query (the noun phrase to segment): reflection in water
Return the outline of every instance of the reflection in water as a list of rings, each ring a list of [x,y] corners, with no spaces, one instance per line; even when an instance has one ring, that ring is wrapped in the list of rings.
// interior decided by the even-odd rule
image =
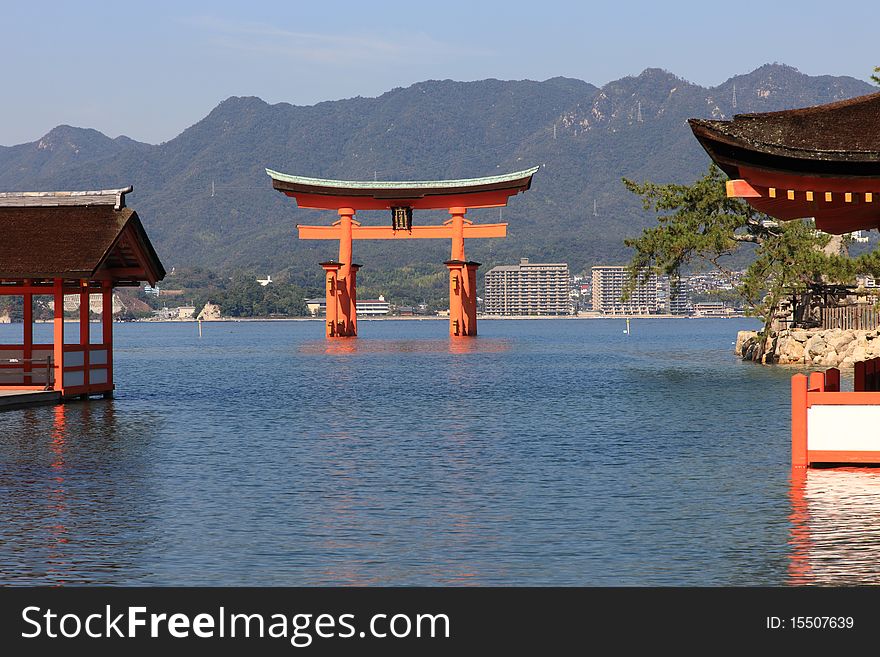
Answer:
[[[149,436],[156,425],[150,425],[148,413],[131,423],[118,422],[113,400],[97,400],[9,411],[0,415],[0,584],[56,585],[75,584],[119,584],[118,573],[124,571],[129,582],[138,581],[137,564],[147,546],[144,519],[151,516],[143,511],[151,502],[142,485],[143,471],[149,457]]]
[[[49,525],[47,569],[50,577],[58,584],[64,584],[66,567],[64,547],[69,541],[65,518],[68,509],[64,484],[65,458],[64,452],[67,432],[66,421],[66,405],[53,406],[53,424],[49,448],[51,455],[50,469],[54,470],[52,480],[54,484],[49,490],[47,517],[50,518]]]
[[[793,471],[790,493],[792,511],[790,540],[791,546],[788,583],[792,585],[833,585],[838,586],[880,584],[880,468],[836,468]]]
[[[301,343],[298,350],[300,354],[317,355],[326,355],[416,353],[449,353],[453,354],[472,353],[500,353],[508,351],[511,347],[510,341],[505,339],[478,338],[451,338],[447,340],[427,339],[369,339],[357,338],[353,339],[311,340]]]

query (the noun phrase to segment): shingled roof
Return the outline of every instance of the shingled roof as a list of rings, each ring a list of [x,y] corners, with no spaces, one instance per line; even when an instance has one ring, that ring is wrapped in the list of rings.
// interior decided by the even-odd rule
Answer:
[[[125,207],[124,195],[131,187],[119,190],[104,190],[97,192],[0,193],[0,279],[11,280],[47,278],[90,279],[95,277],[108,278],[118,285],[138,285],[141,280],[154,284],[165,276],[165,271],[135,211]]]
[[[732,121],[689,119],[694,134],[713,159],[730,175],[736,176],[736,163],[804,173],[877,176],[880,172],[880,92],[823,105],[776,112],[735,115]]]

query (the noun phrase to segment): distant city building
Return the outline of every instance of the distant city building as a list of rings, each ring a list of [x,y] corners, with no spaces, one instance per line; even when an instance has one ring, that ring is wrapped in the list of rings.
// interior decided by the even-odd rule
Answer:
[[[523,258],[518,265],[497,266],[486,273],[485,288],[484,313],[492,315],[567,315],[572,313],[572,303],[570,295],[570,277],[568,265],[564,263],[530,263],[527,258]]]
[[[264,279],[256,279],[256,280],[260,285],[264,287],[272,283],[271,275],[266,275],[268,276]]]
[[[694,315],[705,317],[712,316],[729,316],[734,314],[735,312],[733,308],[728,306],[723,302],[719,301],[715,301],[711,302],[699,302],[694,305]]]
[[[152,287],[148,283],[144,285],[143,290],[145,294],[155,296],[159,296],[160,292],[160,288],[158,286]]]
[[[386,301],[384,296],[380,295],[378,299],[372,300],[358,300],[356,304],[357,316],[384,316],[390,314],[390,303]],[[326,316],[326,299],[323,297],[319,298],[305,299],[306,308],[312,316]]]
[[[687,315],[691,314],[693,309],[690,300],[689,289],[686,281],[679,278],[670,278],[668,281],[669,292],[667,298],[667,312],[672,315]]]
[[[164,307],[153,311],[154,316],[158,319],[163,320],[186,320],[195,318],[195,307],[191,306],[181,306],[172,308]]]
[[[370,300],[357,300],[356,305],[356,311],[358,316],[382,316],[390,314],[390,304],[386,301],[384,296],[380,295],[378,299]]]
[[[658,283],[656,275],[652,273],[630,293],[630,298],[623,302],[622,297],[629,275],[628,267],[622,266],[597,266],[592,268],[592,290],[593,310],[608,314],[623,314],[632,315],[657,313],[659,310],[657,294]]]

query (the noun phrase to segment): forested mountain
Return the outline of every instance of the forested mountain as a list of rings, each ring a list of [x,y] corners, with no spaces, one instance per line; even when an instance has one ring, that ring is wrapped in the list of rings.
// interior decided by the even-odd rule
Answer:
[[[293,201],[272,190],[265,168],[315,177],[393,180],[479,177],[542,165],[529,192],[513,198],[509,208],[469,212],[474,220],[509,222],[508,239],[468,242],[468,257],[488,266],[520,258],[568,262],[574,272],[599,263],[624,263],[629,257],[622,240],[655,220],[619,182],[623,176],[644,180],[690,182],[705,172],[709,162],[685,123],[689,117],[729,118],[735,113],[766,111],[823,103],[872,92],[870,84],[850,77],[807,76],[788,66],[771,64],[707,89],[655,68],[597,87],[577,79],[555,78],[544,81],[426,81],[370,98],[359,97],[304,106],[266,103],[255,97],[232,97],[219,104],[209,115],[168,142],[153,146],[121,137],[112,140],[96,130],[59,126],[35,142],[0,149],[0,190],[55,190],[135,186],[128,203],[140,214],[167,269],[196,265],[227,272],[241,268],[310,285],[321,279],[317,262],[335,256],[335,242],[298,242],[295,223],[331,223],[335,216],[298,209]],[[449,243],[417,241],[400,244],[357,242],[356,257],[364,266],[359,281],[387,280],[396,268],[411,267],[413,278],[437,271],[442,282]],[[444,213],[416,213],[415,224],[440,223]],[[389,222],[385,212],[358,215],[365,224]]]

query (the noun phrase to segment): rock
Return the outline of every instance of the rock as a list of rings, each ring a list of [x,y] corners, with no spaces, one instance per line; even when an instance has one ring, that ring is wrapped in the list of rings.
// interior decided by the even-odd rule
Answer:
[[[777,335],[775,332],[771,332],[764,342],[760,361],[762,364],[775,362],[777,339]]]
[[[202,310],[198,313],[197,319],[208,321],[220,320],[221,316],[220,309],[218,305],[210,303],[206,303]]]
[[[829,351],[829,346],[822,335],[815,335],[807,341],[805,347],[810,358],[814,359],[818,356],[820,356]]]
[[[804,362],[804,358],[805,348],[803,343],[790,335],[786,335],[779,338],[776,347],[776,362],[783,364],[792,364]]]
[[[792,329],[789,333],[790,337],[799,342],[803,343],[807,341],[811,335],[807,330],[803,329]]]
[[[867,359],[867,349],[863,346],[857,344],[851,353],[848,357],[852,362],[859,362]]]
[[[852,331],[842,331],[841,333],[832,335],[826,339],[827,344],[832,348],[839,353],[843,351],[847,345],[854,341],[855,337]]]
[[[757,335],[747,339],[742,346],[742,360],[761,361],[762,347],[763,343]]]
[[[813,364],[828,367],[837,367],[840,363],[842,359],[836,351],[831,350],[813,359]]]
[[[735,355],[744,356],[743,346],[750,338],[756,338],[758,334],[756,331],[738,331],[735,346]]]

